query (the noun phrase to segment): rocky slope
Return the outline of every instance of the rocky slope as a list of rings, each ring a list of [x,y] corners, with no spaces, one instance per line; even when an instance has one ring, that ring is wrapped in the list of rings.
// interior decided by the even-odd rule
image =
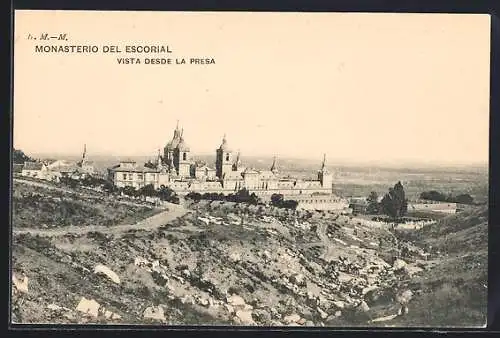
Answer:
[[[13,239],[13,287],[12,320],[19,323],[77,323],[194,325],[333,326],[482,325],[486,310],[485,289],[478,281],[485,276],[487,259],[486,250],[458,254],[452,251],[429,249],[429,243],[436,247],[431,235],[422,236],[428,228],[411,233],[395,233],[362,220],[332,213],[301,213],[268,207],[219,202],[202,202],[185,206],[186,214],[162,225],[119,231],[93,231],[74,233],[15,233]],[[459,229],[477,233],[477,244],[486,249],[484,224]],[[460,313],[442,312],[457,305],[465,308]],[[471,236],[467,234],[462,241],[470,240]],[[442,238],[443,234],[437,233],[434,238]]]

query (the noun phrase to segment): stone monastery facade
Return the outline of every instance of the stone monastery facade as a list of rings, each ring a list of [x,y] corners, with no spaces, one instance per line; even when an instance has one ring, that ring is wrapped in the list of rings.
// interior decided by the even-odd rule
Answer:
[[[130,186],[138,188],[151,184],[156,188],[163,186],[173,189],[176,193],[183,195],[190,192],[209,193],[220,193],[229,194],[245,188],[261,197],[265,197],[277,193],[292,197],[297,196],[301,200],[308,199],[308,196],[329,195],[328,200],[332,201],[333,176],[327,169],[325,165],[325,157],[315,180],[305,180],[281,177],[277,167],[276,158],[269,170],[259,170],[244,167],[241,162],[239,153],[235,154],[229,146],[225,135],[222,142],[215,152],[215,169],[205,164],[194,161],[190,148],[184,139],[183,132],[177,125],[172,138],[164,148],[163,154],[159,151],[155,163],[150,162],[140,165],[132,161],[124,161],[108,169],[108,178],[118,187]]]

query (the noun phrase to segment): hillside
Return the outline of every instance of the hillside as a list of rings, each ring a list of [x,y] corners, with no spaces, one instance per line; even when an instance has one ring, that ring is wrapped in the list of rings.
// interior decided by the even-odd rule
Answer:
[[[171,207],[133,225],[117,222],[107,227],[78,226],[47,228],[22,223],[19,217],[23,212],[14,212],[13,259],[13,321],[20,323],[72,323],[145,324],[149,323],[203,325],[378,326],[483,325],[486,307],[486,291],[482,285],[486,279],[486,242],[482,242],[485,218],[481,212],[447,217],[436,226],[412,234],[391,232],[384,228],[372,226],[362,220],[327,212],[295,212],[269,207],[222,202],[202,202]],[[396,317],[401,301],[410,290],[413,294],[407,316]],[[458,250],[460,243],[473,240],[470,244],[483,249],[466,252]],[[116,205],[102,202],[99,206],[105,214],[117,211]],[[50,197],[56,191],[39,187],[37,192]],[[39,217],[46,217],[43,213],[52,213],[48,208],[41,208]],[[28,189],[18,185],[15,190]]]
[[[410,320],[404,322],[405,324],[418,326],[430,320],[436,321],[441,325],[453,326],[486,324],[487,291],[488,277],[488,210],[484,206],[479,208],[443,218],[435,225],[425,227],[412,235],[400,233],[401,237],[429,250],[441,258],[435,262],[434,268],[422,274],[414,283],[422,290],[423,296],[414,300],[415,312]]]

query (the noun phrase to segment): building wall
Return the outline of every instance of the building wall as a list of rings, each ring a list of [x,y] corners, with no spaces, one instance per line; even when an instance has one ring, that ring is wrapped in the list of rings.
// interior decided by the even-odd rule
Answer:
[[[430,211],[434,212],[455,213],[457,210],[457,204],[455,203],[409,203],[408,206],[408,211]]]
[[[178,172],[180,177],[190,177],[190,163],[184,162],[181,161],[178,166]]]
[[[39,170],[29,170],[23,169],[21,173],[22,176],[38,178],[44,178],[45,174],[43,171]]]
[[[216,153],[216,176],[220,178],[221,178],[226,174],[232,171],[233,159],[232,152],[228,151],[224,152],[223,150],[217,148]]]
[[[297,209],[302,210],[343,210],[348,208],[348,203],[344,202],[336,202],[332,200],[319,201],[311,200],[307,201],[306,199],[306,201],[302,201],[298,203]]]
[[[160,178],[158,173],[140,172],[115,171],[110,173],[109,177],[117,187],[131,186],[135,188],[141,188],[147,185],[152,184],[155,188],[159,187]]]

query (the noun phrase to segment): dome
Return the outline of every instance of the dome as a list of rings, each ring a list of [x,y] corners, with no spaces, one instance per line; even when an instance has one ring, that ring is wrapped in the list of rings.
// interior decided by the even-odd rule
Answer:
[[[170,140],[164,148],[165,151],[168,151],[173,150],[172,144],[172,140],[171,142]]]
[[[179,151],[190,151],[190,149],[189,147],[186,143],[182,137],[181,138],[178,144],[177,143],[177,148],[178,146]]]
[[[219,148],[221,150],[225,152],[230,151],[229,147],[227,143],[226,136],[224,135],[222,142],[222,143]]]

